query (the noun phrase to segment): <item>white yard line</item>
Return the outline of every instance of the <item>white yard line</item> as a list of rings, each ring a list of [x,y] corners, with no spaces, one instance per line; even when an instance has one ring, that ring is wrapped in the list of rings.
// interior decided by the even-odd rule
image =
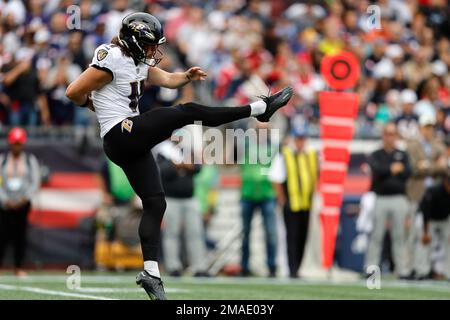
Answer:
[[[295,279],[295,280],[284,278],[273,279],[263,278],[236,278],[218,277],[216,278],[199,278],[193,279],[189,278],[179,279],[180,283],[187,284],[201,283],[207,285],[227,284],[230,285],[246,285],[250,284],[259,285],[272,285],[276,286],[281,285],[287,285],[291,284],[306,285],[340,286],[347,287],[357,286],[365,287],[366,281],[361,279],[355,280],[322,280],[300,279]],[[446,292],[450,293],[450,286],[445,281],[443,282],[402,281],[382,279],[381,284],[382,288],[407,288],[423,290],[430,290],[440,292]],[[166,277],[164,278],[173,280],[176,278]]]
[[[119,293],[117,292],[124,293],[137,293],[141,292],[145,293],[145,290],[141,288],[119,288],[99,287],[80,287],[82,288],[73,289],[78,292],[91,293]]]
[[[120,288],[100,287],[80,287],[82,288],[74,289],[79,292],[94,293],[116,293],[120,292],[121,293],[141,293],[141,292],[145,294],[145,290],[141,288]],[[165,288],[165,292],[168,293],[186,293],[191,291],[186,289],[172,288]]]
[[[60,291],[50,290],[33,287],[24,286],[20,286],[0,284],[0,290],[23,291],[49,295],[69,297],[77,298],[81,298],[97,300],[118,300],[112,298],[100,296],[88,295],[75,293],[71,293]]]
[[[381,284],[381,288],[383,288],[383,286],[387,288],[401,288],[408,289],[406,288],[416,289],[420,289],[441,292],[445,292],[449,294],[450,294],[450,287],[449,285],[444,283],[440,284],[427,283],[423,283],[416,281],[410,282],[412,283],[407,282],[403,283],[404,282],[391,282],[387,281],[384,285],[382,280]]]
[[[0,282],[11,282],[15,283],[19,282],[24,283],[49,283],[47,282],[57,283],[59,282],[66,283],[67,279],[71,274],[66,275],[29,275],[24,278],[18,278],[12,275],[0,276]],[[82,281],[88,283],[103,283],[107,282],[112,283],[119,283],[117,284],[134,282],[135,275],[127,277],[121,276],[108,276],[86,275],[82,274],[81,276]]]

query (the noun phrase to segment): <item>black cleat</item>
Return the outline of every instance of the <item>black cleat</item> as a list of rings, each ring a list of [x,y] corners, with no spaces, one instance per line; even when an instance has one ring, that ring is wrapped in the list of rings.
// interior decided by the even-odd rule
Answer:
[[[161,279],[156,277],[151,276],[146,270],[142,270],[136,277],[136,284],[140,286],[145,289],[151,300],[167,300],[164,289],[163,283]]]
[[[293,87],[287,87],[282,90],[270,96],[259,96],[267,105],[266,110],[264,113],[256,117],[257,120],[263,122],[268,122],[273,114],[280,108],[286,105],[291,98],[293,94]]]

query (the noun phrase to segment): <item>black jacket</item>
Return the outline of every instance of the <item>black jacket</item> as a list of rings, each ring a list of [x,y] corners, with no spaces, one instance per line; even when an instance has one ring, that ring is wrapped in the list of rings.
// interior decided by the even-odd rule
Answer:
[[[450,193],[446,191],[444,186],[442,182],[434,186],[429,188],[422,199],[420,205],[420,210],[424,216],[424,221],[427,222],[431,220],[436,221],[440,221],[444,220],[448,218],[450,214]]]
[[[194,191],[194,184],[193,179],[195,174],[199,172],[201,167],[200,165],[194,165],[194,170],[180,170],[176,168],[172,161],[168,160],[163,155],[158,155],[157,160],[161,175],[164,192],[167,197],[178,198],[192,198]]]
[[[387,153],[384,149],[380,149],[371,154],[368,160],[372,174],[372,185],[371,189],[378,195],[398,195],[405,194],[406,190],[406,183],[411,173],[411,169],[408,154],[397,149],[390,153]],[[399,162],[403,163],[405,170],[396,175],[392,175],[390,168],[391,164],[395,162]]]

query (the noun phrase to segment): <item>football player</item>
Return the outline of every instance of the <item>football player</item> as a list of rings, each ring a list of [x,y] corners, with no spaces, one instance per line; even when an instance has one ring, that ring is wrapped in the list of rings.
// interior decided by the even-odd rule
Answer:
[[[122,168],[127,176],[131,185],[142,201],[144,212],[139,228],[139,233],[144,261],[144,270],[137,275],[136,280],[137,284],[143,287],[151,299],[162,300],[166,298],[158,267],[157,256],[159,244],[160,227],[166,204],[157,166],[151,152],[152,147],[170,137],[173,131],[198,120],[207,126],[217,126],[254,115],[259,121],[267,122],[275,111],[287,104],[293,93],[292,87],[288,87],[271,96],[262,96],[260,100],[245,106],[233,107],[209,107],[192,102],[169,107],[156,108],[142,114],[139,113],[138,103],[143,91],[144,82],[147,78],[154,85],[169,88],[181,87],[192,81],[204,80],[208,75],[199,67],[193,67],[184,72],[169,73],[157,67],[162,55],[158,48],[166,41],[161,24],[155,17],[147,13],[137,12],[126,16],[123,20],[119,35],[112,40],[111,44],[103,44],[97,48],[90,66],[67,88],[66,96],[75,103],[95,111],[100,127],[104,150],[109,159]]]

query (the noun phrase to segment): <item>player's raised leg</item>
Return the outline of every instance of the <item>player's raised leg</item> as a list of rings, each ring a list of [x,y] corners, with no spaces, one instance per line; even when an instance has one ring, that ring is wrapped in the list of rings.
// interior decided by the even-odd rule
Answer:
[[[138,139],[141,143],[151,147],[163,141],[171,136],[173,131],[186,125],[192,124],[196,121],[201,121],[202,125],[215,127],[227,123],[252,116],[256,117],[259,121],[268,122],[273,114],[280,108],[286,105],[292,96],[294,90],[290,87],[286,87],[275,94],[268,97],[264,97],[260,100],[245,106],[229,107],[211,107],[192,102],[171,107],[153,109],[143,114],[132,119],[133,123],[133,130],[135,135],[143,137],[146,139]]]

